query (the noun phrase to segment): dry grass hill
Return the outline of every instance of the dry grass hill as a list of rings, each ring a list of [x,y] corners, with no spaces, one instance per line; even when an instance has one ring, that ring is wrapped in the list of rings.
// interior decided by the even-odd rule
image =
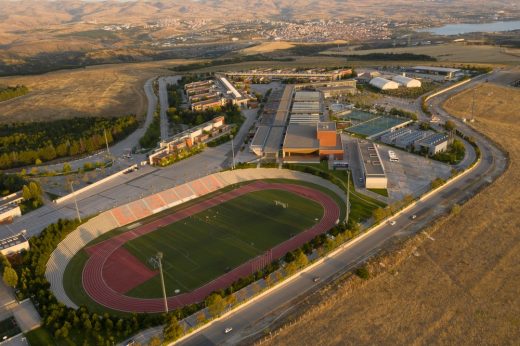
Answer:
[[[464,205],[458,215],[449,217],[426,230],[435,240],[431,241],[422,234],[415,239],[415,244],[419,243],[415,256],[410,256],[392,269],[365,283],[360,283],[361,279],[356,279],[358,288],[347,285],[338,288],[327,301],[312,309],[297,324],[286,328],[278,335],[266,343],[272,345],[357,345],[361,344],[382,345],[517,345],[520,338],[520,296],[518,292],[520,272],[520,188],[520,130],[518,108],[520,101],[520,90],[488,83],[477,88],[476,127],[506,148],[510,153],[511,165],[507,172],[488,188]],[[463,118],[471,106],[472,90],[453,97],[444,108]]]

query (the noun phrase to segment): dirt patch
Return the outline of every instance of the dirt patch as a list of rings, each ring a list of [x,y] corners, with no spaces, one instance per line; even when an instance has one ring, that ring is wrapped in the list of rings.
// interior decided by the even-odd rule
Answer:
[[[397,252],[387,258],[395,258],[384,267],[390,268],[369,281],[362,281],[358,278],[349,279],[351,283],[337,287],[324,302],[312,307],[292,325],[286,327],[266,344],[303,345],[322,344],[511,344],[520,339],[520,298],[518,291],[520,268],[520,207],[520,188],[511,188],[520,185],[520,127],[515,106],[519,104],[520,91],[489,84],[485,84],[477,88],[477,128],[501,144],[509,151],[512,166],[495,183],[465,204],[458,215],[445,218],[426,230],[435,240],[419,235]],[[471,106],[472,90],[451,98],[445,106],[449,112],[465,117]],[[376,272],[377,264],[372,264],[371,270]],[[406,260],[400,261],[401,254]]]

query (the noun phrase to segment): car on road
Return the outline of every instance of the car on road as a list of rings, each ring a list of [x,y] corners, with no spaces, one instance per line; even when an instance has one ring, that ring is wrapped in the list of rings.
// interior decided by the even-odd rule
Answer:
[[[232,327],[227,327],[226,329],[225,327],[224,333],[226,334],[230,333],[233,329]]]
[[[396,224],[396,222],[397,221],[393,220],[388,223],[392,226]]]
[[[412,220],[416,219],[417,217],[416,213],[415,215],[414,213],[411,217]]]
[[[314,281],[315,283],[320,281],[321,280],[320,277],[314,277],[313,279],[313,283]]]

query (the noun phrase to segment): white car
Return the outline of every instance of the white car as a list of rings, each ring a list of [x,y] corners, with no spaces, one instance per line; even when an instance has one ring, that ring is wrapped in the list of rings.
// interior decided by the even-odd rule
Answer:
[[[224,333],[226,334],[230,333],[233,329],[232,327],[227,327],[226,329],[225,327]]]
[[[395,222],[397,221],[393,220],[388,223],[392,226],[393,226],[397,223]]]
[[[413,214],[411,217],[412,220],[416,219],[417,215]]]

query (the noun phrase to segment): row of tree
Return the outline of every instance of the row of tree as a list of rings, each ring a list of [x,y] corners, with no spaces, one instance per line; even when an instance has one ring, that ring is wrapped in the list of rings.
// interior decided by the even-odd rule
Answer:
[[[0,173],[0,196],[5,196],[10,194],[21,190],[26,183],[25,179],[19,175],[13,174],[8,174]]]
[[[160,139],[161,134],[160,129],[160,117],[158,112],[156,111],[153,117],[153,119],[143,136],[140,138],[139,143],[142,148],[150,149],[156,147]]]
[[[139,330],[164,323],[166,316],[162,315],[133,314],[126,317],[118,317],[105,313],[101,315],[90,311],[84,306],[77,309],[70,308],[59,302],[50,290],[50,285],[44,276],[46,265],[51,253],[64,238],[79,225],[78,220],[60,220],[56,223],[49,225],[37,236],[29,238],[30,250],[22,254],[22,264],[16,268],[18,280],[17,285],[19,299],[32,298],[42,318],[43,326],[56,338],[68,338],[72,332],[81,335],[86,344],[112,345],[114,341],[131,335]],[[5,279],[12,284],[15,280],[10,275]]]
[[[136,129],[138,125],[137,118],[133,115],[117,118],[82,118],[64,119],[48,122],[21,123],[0,125],[0,169],[4,169],[39,163],[62,157],[71,156],[87,153],[91,153],[104,147],[106,142],[110,143],[123,138]]]
[[[26,86],[22,85],[18,85],[14,87],[7,87],[1,88],[0,86],[0,102],[4,101],[27,94],[29,90]]]

